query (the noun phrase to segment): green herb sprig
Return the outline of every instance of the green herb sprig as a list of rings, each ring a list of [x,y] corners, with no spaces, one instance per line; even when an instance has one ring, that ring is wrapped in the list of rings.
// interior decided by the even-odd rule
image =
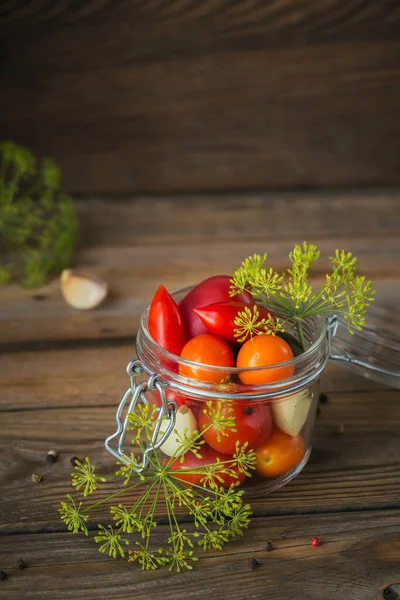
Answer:
[[[283,330],[287,321],[295,325],[302,348],[306,347],[302,326],[302,322],[305,318],[318,315],[337,313],[343,314],[350,333],[354,332],[353,328],[360,330],[365,323],[366,309],[374,299],[375,292],[372,287],[372,283],[363,276],[357,275],[357,259],[349,252],[338,250],[330,258],[333,271],[325,276],[325,283],[315,292],[309,281],[309,273],[312,266],[320,256],[320,252],[315,245],[304,242],[302,247],[297,244],[289,254],[290,266],[285,273],[279,273],[266,265],[268,254],[261,255],[255,254],[244,260],[231,281],[231,296],[244,291],[248,291],[263,302],[268,308],[278,316],[277,320],[269,319],[260,321],[257,307],[240,312],[235,321],[237,328],[235,334],[239,341],[244,341],[249,336],[265,333],[274,335]]]
[[[38,169],[36,160],[32,152],[11,142],[2,142],[0,146],[0,285],[15,279],[27,287],[36,287],[45,283],[50,277],[58,274],[63,269],[72,265],[77,238],[78,224],[76,213],[70,197],[60,191],[61,173],[59,168],[52,160],[44,159]]]
[[[114,524],[99,525],[94,541],[99,544],[99,551],[115,558],[127,556],[129,562],[138,562],[144,571],[166,566],[171,570],[191,569],[198,558],[194,552],[196,546],[203,550],[220,549],[233,537],[241,535],[250,522],[251,508],[243,499],[243,490],[238,489],[239,481],[237,472],[250,476],[255,467],[255,452],[247,448],[247,443],[240,447],[237,442],[235,455],[224,460],[218,459],[213,463],[185,469],[185,473],[195,475],[200,482],[188,484],[179,478],[179,471],[173,469],[175,463],[184,461],[184,456],[191,453],[200,458],[204,432],[196,431],[189,437],[186,430],[182,435],[175,429],[177,447],[174,456],[163,461],[157,450],[149,453],[150,466],[138,475],[135,470],[140,461],[133,451],[131,464],[119,466],[115,476],[125,479],[119,490],[90,505],[75,501],[69,493],[59,509],[60,514],[69,531],[89,535],[88,520],[91,512],[104,503],[110,505],[110,514]],[[138,450],[144,451],[143,437],[147,444],[151,441],[157,417],[156,409],[148,403],[138,405],[129,418],[132,441]],[[97,475],[88,457],[83,463],[77,462],[77,468],[72,474],[72,483],[76,490],[82,490],[84,499],[96,491],[107,478]],[[211,422],[206,428],[217,427],[220,435],[224,436],[235,430],[235,419],[230,409],[221,410],[222,402],[207,402],[204,410]],[[154,546],[152,540],[158,517],[167,517],[168,529],[164,546]],[[178,507],[184,507],[193,520],[194,532],[189,532],[178,519]],[[127,504],[111,502],[126,493],[129,499]],[[235,480],[228,489],[221,486],[226,476]]]

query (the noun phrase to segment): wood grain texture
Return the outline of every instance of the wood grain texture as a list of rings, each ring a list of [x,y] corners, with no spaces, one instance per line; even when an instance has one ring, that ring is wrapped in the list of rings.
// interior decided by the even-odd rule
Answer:
[[[360,378],[336,364],[329,365],[322,379],[322,389],[330,394],[316,421],[313,451],[303,473],[282,489],[266,497],[250,498],[255,517],[244,537],[230,543],[222,552],[203,553],[194,571],[176,575],[164,570],[143,573],[135,566],[100,555],[91,539],[66,533],[57,510],[66,493],[70,492],[71,456],[91,456],[101,473],[112,473],[115,464],[104,448],[104,438],[115,429],[115,407],[128,382],[124,366],[134,356],[133,339],[139,313],[161,280],[171,288],[193,282],[214,272],[232,270],[247,253],[269,249],[273,263],[280,269],[291,245],[305,237],[320,244],[327,256],[339,245],[357,253],[365,273],[373,278],[379,290],[379,302],[398,305],[399,229],[399,194],[376,194],[235,196],[229,200],[199,197],[187,207],[184,198],[135,199],[115,203],[116,210],[110,213],[107,201],[95,200],[79,204],[83,234],[78,264],[101,274],[111,283],[112,295],[102,309],[84,315],[67,310],[60,300],[57,282],[34,292],[7,287],[0,294],[0,333],[3,352],[0,357],[0,569],[7,571],[8,579],[0,582],[0,600],[54,600],[83,598],[104,600],[161,598],[171,600],[181,596],[265,600],[284,598],[303,600],[392,600],[400,580],[400,438],[400,393]],[[36,3],[8,2],[11,27],[22,27]],[[89,535],[93,537],[98,522],[110,520],[106,505],[98,508]],[[71,3],[54,4],[53,19],[63,18]],[[85,3],[90,20],[98,8],[106,10],[108,3]],[[59,451],[58,461],[50,465],[45,457],[50,448]],[[111,482],[98,492],[98,499],[116,489]],[[155,533],[160,544],[166,532],[162,520]],[[256,570],[249,570],[246,561],[254,556],[260,563]],[[30,479],[34,471],[44,477],[38,485]],[[273,552],[261,550],[267,539],[273,543]],[[18,557],[28,564],[25,570],[15,568]],[[323,544],[313,549],[311,541],[318,534]],[[43,3],[43,28],[48,27],[46,7]],[[322,261],[316,277],[322,276],[326,263]],[[191,529],[187,516],[182,515],[186,528]],[[3,351],[13,341],[11,354]]]
[[[61,162],[67,187],[74,193],[90,194],[107,192],[252,189],[275,187],[399,184],[400,78],[399,6],[391,0],[373,0],[344,3],[339,0],[277,0],[268,3],[261,0],[209,0],[199,3],[194,0],[139,0],[48,3],[36,0],[3,3],[1,10],[0,127],[3,134]]]
[[[32,352],[17,352],[10,354],[0,354],[0,388],[3,392],[0,396],[0,412],[12,409],[16,411],[52,408],[67,408],[85,406],[115,405],[122,392],[127,386],[129,381],[126,371],[126,364],[136,356],[132,344],[124,342],[113,346],[93,347],[77,346],[67,349],[50,349]],[[327,392],[335,391],[350,392],[381,390],[382,386],[355,374],[341,365],[331,362],[322,377],[321,389]]]
[[[312,455],[304,471],[288,485],[266,498],[251,498],[252,510],[259,516],[286,514],[393,508],[400,508],[400,440],[398,434],[400,423],[399,392],[390,390],[330,393],[330,401],[317,421]],[[100,472],[110,474],[115,470],[114,460],[104,449],[104,439],[114,431],[115,423],[114,417],[120,390],[116,389],[110,403],[96,406],[92,401],[97,395],[97,381],[93,379],[88,405],[76,406],[60,389],[59,408],[54,402],[53,407],[15,410],[12,403],[0,413],[3,434],[0,440],[0,484],[3,490],[0,512],[0,529],[3,533],[22,532],[59,531],[63,528],[58,516],[57,508],[61,499],[72,490],[69,475],[71,469],[70,458],[90,456]],[[61,456],[54,465],[47,465],[46,456],[49,449],[56,449]],[[111,482],[95,495],[103,499],[115,490]],[[39,484],[32,483],[31,475],[35,472],[42,474],[44,480]],[[108,519],[108,509],[104,506],[95,514],[104,519]],[[337,424],[344,425],[344,434],[337,435]],[[42,404],[40,389],[36,389],[38,407]],[[7,398],[7,390],[1,393]]]
[[[3,348],[12,343],[73,339],[133,338],[137,330],[140,317],[161,282],[170,290],[195,283],[213,274],[233,272],[245,257],[256,252],[262,253],[267,250],[274,267],[279,270],[287,269],[287,256],[293,245],[305,239],[318,244],[324,254],[313,271],[316,278],[323,277],[329,264],[328,258],[336,247],[342,247],[353,252],[358,258],[364,274],[372,278],[378,290],[377,302],[386,303],[396,298],[398,268],[400,252],[400,193],[394,192],[318,194],[258,194],[220,198],[195,197],[146,199],[142,198],[115,202],[115,210],[110,210],[110,203],[103,199],[77,203],[82,226],[81,247],[77,259],[79,268],[97,273],[107,281],[110,287],[110,296],[104,305],[93,311],[79,312],[67,307],[61,296],[58,279],[39,290],[23,290],[15,285],[0,289],[0,344]]]
[[[174,575],[167,571],[141,572],[137,566],[109,559],[99,554],[92,540],[67,534],[11,535],[3,538],[0,552],[2,566],[9,574],[9,579],[0,586],[0,599],[9,600],[28,598],[34,600],[63,598],[68,599],[81,599],[83,594],[88,600],[133,598],[141,600],[158,597],[167,600],[182,596],[198,599],[208,596],[226,598],[227,590],[233,600],[275,600],[279,598],[295,598],[301,600],[382,600],[382,590],[399,580],[400,541],[399,510],[369,513],[355,513],[259,518],[255,518],[244,538],[232,541],[222,552],[204,552],[194,571]],[[316,532],[324,542],[319,548],[313,548],[310,543]],[[247,566],[248,559],[254,557],[260,562],[259,567],[252,572]],[[22,557],[29,566],[20,572],[15,566],[15,561]],[[267,539],[272,541],[274,550],[266,553],[262,548]],[[159,526],[156,533],[157,541],[161,541],[165,533],[165,527]]]

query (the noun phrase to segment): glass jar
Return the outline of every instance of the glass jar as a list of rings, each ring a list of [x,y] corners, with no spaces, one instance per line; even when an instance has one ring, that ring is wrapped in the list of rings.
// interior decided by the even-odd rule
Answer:
[[[106,440],[106,448],[120,461],[130,465],[130,455],[125,452],[125,441],[129,428],[129,414],[137,409],[138,404],[155,404],[158,423],[151,442],[143,452],[142,462],[133,469],[139,472],[148,466],[149,453],[156,450],[161,453],[167,439],[173,434],[177,413],[182,402],[193,412],[198,431],[202,431],[201,423],[206,408],[210,402],[235,415],[237,432],[225,436],[242,444],[248,431],[248,449],[255,449],[257,457],[257,470],[241,484],[248,495],[253,497],[266,494],[280,488],[296,476],[306,464],[311,452],[313,431],[318,401],[318,389],[319,381],[328,361],[331,337],[336,324],[321,317],[313,317],[303,320],[303,331],[307,346],[304,352],[296,352],[297,337],[295,328],[287,328],[286,336],[291,342],[295,357],[291,360],[275,365],[245,369],[218,367],[195,363],[183,359],[166,351],[155,342],[148,331],[148,307],[142,317],[136,341],[137,360],[130,363],[128,368],[131,384],[122,399],[117,411],[117,431]],[[283,369],[291,375],[280,380],[256,385],[245,384],[249,374],[256,372],[265,380],[272,381],[274,370]],[[224,455],[235,453],[223,436],[218,440],[212,436],[204,434],[205,442]],[[180,373],[182,365],[200,368],[204,376],[202,381],[184,376]],[[193,288],[189,287],[174,293],[173,297],[177,302]],[[168,426],[160,429],[161,425],[167,418]],[[144,376],[145,380],[137,383]]]
[[[400,325],[397,307],[383,306],[374,303],[368,308],[367,321],[362,330],[356,331],[351,335],[348,330],[347,324],[343,317],[339,316],[337,320],[337,326],[330,354],[330,358],[341,362],[344,367],[348,367],[355,373],[389,387],[400,389]]]

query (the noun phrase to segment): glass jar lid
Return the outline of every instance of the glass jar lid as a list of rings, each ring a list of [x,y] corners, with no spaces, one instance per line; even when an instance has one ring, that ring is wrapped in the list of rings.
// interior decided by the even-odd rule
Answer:
[[[346,366],[366,377],[390,387],[400,388],[400,320],[394,307],[385,307],[373,304],[368,308],[367,322],[361,331],[355,330],[353,334],[349,333],[347,323],[341,315],[331,317],[337,324],[336,332],[331,341],[330,355],[331,359],[340,361]]]

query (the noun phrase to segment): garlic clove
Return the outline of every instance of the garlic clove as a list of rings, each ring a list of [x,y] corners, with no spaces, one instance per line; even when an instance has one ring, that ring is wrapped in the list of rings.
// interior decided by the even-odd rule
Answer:
[[[61,290],[64,300],[72,307],[81,310],[88,310],[96,307],[106,298],[108,291],[108,287],[106,282],[99,278],[93,275],[86,274],[79,272],[74,269],[66,269],[62,271],[60,279],[61,285]]]
[[[306,422],[312,401],[313,395],[307,390],[303,390],[284,399],[272,403],[272,413],[274,422],[277,427],[289,435],[293,437],[297,436]]]
[[[183,405],[178,410],[176,414],[176,420],[174,428],[164,443],[160,447],[163,453],[170,457],[174,456],[180,456],[182,452],[177,452],[181,442],[178,438],[176,432],[183,437],[185,431],[188,438],[192,436],[194,432],[198,429],[197,422],[192,410],[185,405]],[[167,429],[169,423],[169,419],[166,419],[161,425],[158,440],[160,440],[163,434]]]

